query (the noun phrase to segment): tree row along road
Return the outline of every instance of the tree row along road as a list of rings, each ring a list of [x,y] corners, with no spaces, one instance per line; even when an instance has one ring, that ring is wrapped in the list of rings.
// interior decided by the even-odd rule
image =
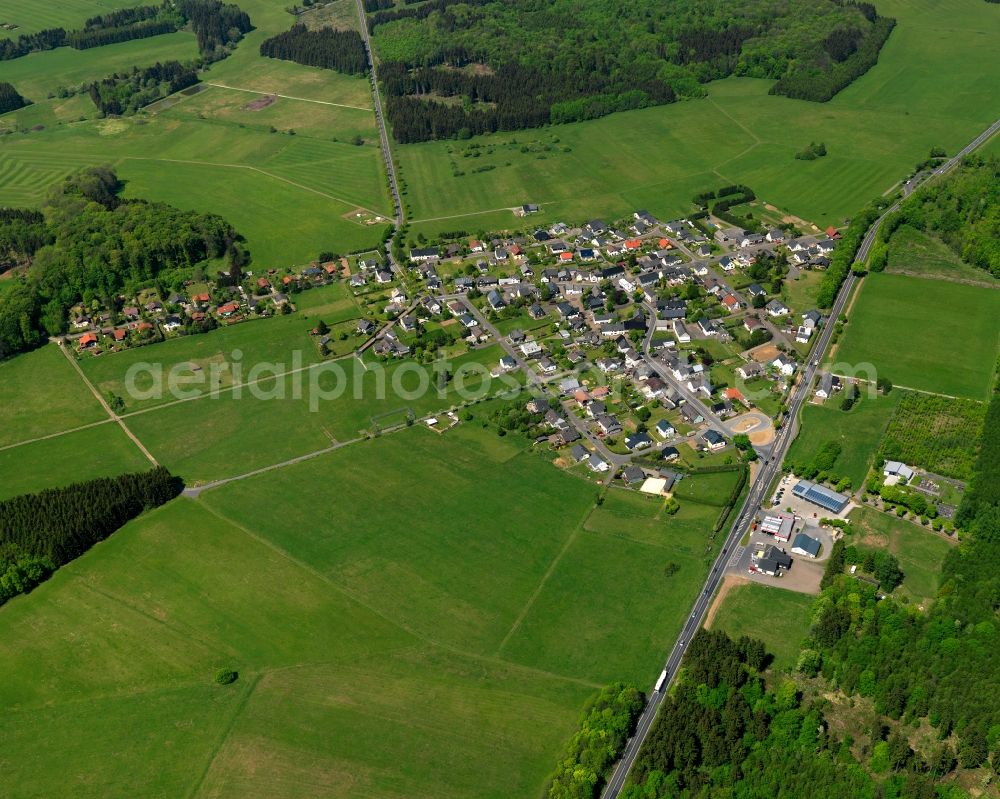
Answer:
[[[360,25],[360,31],[364,44],[370,68],[369,75],[373,97],[374,109],[380,138],[380,142],[394,207],[394,220],[397,227],[403,224],[403,211],[389,139],[387,134],[377,77],[376,64],[371,43],[363,0],[356,0]]]
[[[736,559],[740,550],[739,541],[748,528],[770,485],[778,474],[786,452],[797,431],[799,411],[809,395],[818,367],[828,349],[837,317],[842,313],[857,281],[854,273],[849,273],[838,294],[809,363],[794,391],[789,407],[788,423],[782,426],[767,458],[754,477],[747,496],[682,630],[667,658],[665,666],[667,677],[660,691],[651,691],[635,732],[627,744],[624,753],[603,792],[603,799],[616,799],[623,787],[640,749],[651,728],[659,707],[676,675],[686,644],[700,627],[723,576],[729,558]],[[964,157],[983,144],[1000,130],[1000,118],[954,156],[922,181],[916,181],[904,192],[907,196],[923,183],[949,171]],[[866,260],[882,222],[899,208],[898,200],[873,223],[863,240],[856,257],[861,263]]]

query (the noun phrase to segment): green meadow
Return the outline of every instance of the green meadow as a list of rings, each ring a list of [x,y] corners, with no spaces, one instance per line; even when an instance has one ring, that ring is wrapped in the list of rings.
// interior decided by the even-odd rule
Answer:
[[[737,182],[747,183],[767,202],[821,226],[841,223],[864,204],[899,182],[936,145],[953,153],[989,125],[1000,110],[995,87],[1000,80],[1000,63],[993,55],[1000,46],[1000,7],[975,0],[956,0],[946,5],[896,0],[880,4],[879,12],[897,17],[898,24],[874,68],[825,105],[768,95],[768,80],[728,79],[707,85],[708,98],[614,115],[589,122],[480,137],[467,141],[432,142],[396,147],[411,216],[418,230],[481,230],[505,220],[505,228],[524,225],[501,209],[527,202],[541,203],[544,211],[531,223],[564,217],[568,221],[629,214],[641,206],[665,218],[691,210],[690,197],[699,190]],[[794,154],[813,141],[825,142],[829,155],[814,161],[795,160]],[[464,156],[476,144],[480,157]]]
[[[0,447],[57,433],[106,419],[107,414],[65,357],[58,346],[52,344],[5,361],[0,361]]]
[[[893,391],[887,396],[868,397],[863,390],[862,395],[852,409],[846,412],[840,409],[841,395],[836,394],[821,405],[807,404],[801,411],[800,429],[788,452],[787,461],[794,463],[808,463],[813,459],[823,445],[830,441],[837,441],[841,446],[841,452],[832,470],[836,475],[849,477],[854,488],[861,487],[888,424],[900,400],[901,391]]]
[[[496,346],[455,357],[448,368],[456,378],[440,389],[433,367],[398,361],[379,367],[366,365],[354,357],[275,378],[264,375],[252,392],[248,387],[125,416],[130,428],[161,463],[190,482],[199,483],[231,477],[364,436],[376,430],[404,423],[409,410],[416,418],[460,404],[465,396],[481,397],[484,390],[499,391],[505,386],[489,383],[488,372],[503,353]]]
[[[815,597],[786,590],[779,587],[750,582],[741,582],[729,588],[711,624],[711,629],[722,630],[735,639],[745,635],[761,640],[774,659],[772,665],[775,670],[791,670],[795,667],[802,642],[808,635],[811,623],[811,607]]]
[[[855,543],[865,547],[886,549],[897,557],[904,575],[903,581],[893,594],[915,603],[926,604],[934,599],[940,584],[941,565],[955,542],[910,522],[868,507],[861,507],[852,512],[849,518],[854,532],[860,534],[847,539],[848,544]]]
[[[8,763],[5,769],[6,796],[293,797],[499,797],[537,793],[592,686],[557,675],[546,675],[464,649],[443,646],[371,607],[344,582],[252,529],[228,522],[183,498],[127,526],[30,595],[0,609],[1,651],[8,667],[0,698],[6,720],[0,738]],[[239,681],[229,686],[215,685],[212,674],[222,666],[239,671]],[[499,561],[495,568],[516,569],[515,562]]]
[[[873,364],[878,375],[907,388],[979,400],[988,399],[1000,343],[1000,331],[996,323],[1000,310],[1000,292],[981,287],[938,280],[931,281],[906,275],[879,273],[866,277],[835,355],[835,361],[850,365]]]
[[[58,4],[46,0],[0,0],[0,23],[12,24],[18,27],[12,31],[0,29],[0,37],[15,38],[21,35],[55,27],[72,28],[82,28],[87,18],[134,5],[134,0],[59,0]]]
[[[966,263],[939,239],[909,225],[903,225],[894,232],[889,245],[887,272],[895,274],[907,274],[920,277],[976,283],[992,287],[1000,287],[1000,282],[987,271]]]
[[[190,61],[198,56],[196,38],[191,32],[179,32],[82,50],[65,47],[31,54],[4,62],[3,79],[13,84],[23,96],[37,103],[44,103],[49,93],[55,93],[60,87],[77,88],[82,84],[107,77],[117,72],[128,71],[134,66],[145,66],[168,60]],[[16,119],[21,112],[3,116],[0,120]],[[92,117],[95,110],[88,97],[89,113]],[[77,20],[82,28],[84,17]]]
[[[110,119],[10,136],[0,152],[0,204],[12,206],[40,206],[50,185],[80,167],[111,162],[126,183],[125,196],[168,202],[183,208],[217,213],[227,219],[246,237],[257,269],[306,263],[324,249],[342,252],[369,249],[380,243],[385,224],[367,225],[348,219],[359,206],[384,214],[387,204],[378,148],[240,127],[234,124],[164,116]]]
[[[96,478],[149,469],[152,465],[116,423],[108,422],[66,434],[0,450],[0,500],[23,494]]]

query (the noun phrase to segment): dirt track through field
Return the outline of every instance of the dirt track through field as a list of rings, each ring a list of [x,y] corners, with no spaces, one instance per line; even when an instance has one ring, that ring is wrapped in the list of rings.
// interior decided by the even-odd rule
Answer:
[[[723,579],[722,583],[706,615],[703,627],[709,630],[719,609],[729,593],[735,586],[748,583],[743,577],[735,575],[726,575]]]

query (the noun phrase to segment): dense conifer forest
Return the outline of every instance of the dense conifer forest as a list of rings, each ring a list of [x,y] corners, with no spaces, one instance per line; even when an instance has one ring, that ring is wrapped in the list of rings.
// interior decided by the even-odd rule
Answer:
[[[410,142],[596,118],[615,111],[666,103],[703,94],[700,83],[734,74],[775,80],[774,93],[824,102],[872,66],[895,21],[878,16],[873,5],[833,0],[745,3],[729,0],[709,5],[701,0],[664,4],[646,0],[586,0],[431,0],[392,8],[370,1],[369,28],[373,35],[386,95],[387,113],[398,141]]]
[[[76,558],[142,512],[163,504],[178,495],[182,487],[181,482],[161,466],[149,471],[77,483],[66,487],[16,497],[0,503],[0,604],[18,594],[27,592],[61,566]]]
[[[13,85],[8,82],[0,82],[0,114],[6,113],[10,111],[17,110],[26,106],[28,102],[23,96],[19,94]]]
[[[77,302],[103,296],[108,301],[127,287],[152,279],[166,269],[190,267],[202,261],[227,256],[241,262],[247,258],[240,237],[226,221],[215,215],[180,210],[167,204],[120,198],[121,183],[112,169],[98,166],[72,175],[51,195],[42,213],[17,209],[0,209],[0,259],[30,266],[0,300],[0,357],[36,347],[47,336],[65,332],[67,309]]]
[[[219,0],[165,0],[160,6],[143,6],[115,11],[88,19],[82,29],[66,31],[62,28],[53,28],[9,39],[0,39],[0,61],[13,59],[32,53],[68,46],[78,49],[86,49],[174,32],[189,24],[197,37],[199,49],[204,57],[217,58],[219,50],[236,42],[252,28],[249,16],[235,5],[225,4]]]
[[[296,24],[290,30],[266,40],[260,45],[260,54],[267,57],[293,61],[304,65],[337,70],[342,73],[361,75],[367,73],[368,61],[362,37],[358,32],[329,29],[310,30],[301,24]]]

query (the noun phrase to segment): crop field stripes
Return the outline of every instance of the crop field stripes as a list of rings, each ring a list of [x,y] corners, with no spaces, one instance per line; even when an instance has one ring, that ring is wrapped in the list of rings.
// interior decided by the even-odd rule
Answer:
[[[201,161],[190,159],[177,159],[137,156],[124,156],[123,161],[132,160],[152,162],[177,163],[198,166],[198,165],[245,170],[254,172],[339,203],[352,209],[359,208],[375,215],[380,215],[377,211],[354,202],[305,185],[274,173],[251,165]]]
[[[243,88],[215,82],[207,82],[206,85],[229,90],[250,93],[267,96],[272,96],[295,101],[314,103],[322,105],[362,111],[369,113],[373,111],[373,107],[365,107],[320,100],[264,91]]]
[[[50,186],[76,170],[89,164],[96,163],[100,159],[91,159],[84,157],[71,157],[56,155],[39,155],[35,153],[25,155],[9,152],[0,154],[0,204],[9,205],[33,205],[39,203]]]

